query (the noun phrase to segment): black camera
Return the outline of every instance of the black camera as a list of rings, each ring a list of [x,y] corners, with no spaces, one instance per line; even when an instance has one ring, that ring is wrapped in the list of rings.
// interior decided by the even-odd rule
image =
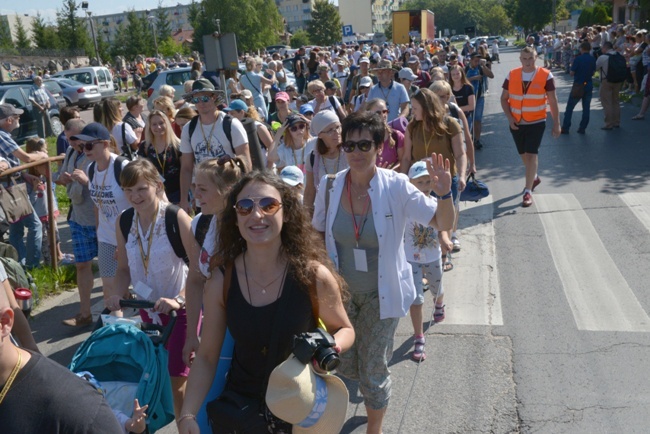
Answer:
[[[305,364],[309,364],[312,358],[317,362],[320,368],[326,371],[334,371],[340,365],[340,359],[338,353],[334,348],[336,344],[334,339],[329,333],[318,327],[315,332],[307,332],[294,336],[293,347],[293,352],[297,359]]]

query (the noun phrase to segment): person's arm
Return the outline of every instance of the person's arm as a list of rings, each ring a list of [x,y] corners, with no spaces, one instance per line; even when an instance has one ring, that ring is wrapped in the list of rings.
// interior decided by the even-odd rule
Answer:
[[[119,300],[124,298],[128,293],[131,280],[127,254],[125,246],[125,240],[122,234],[120,223],[121,216],[117,218],[115,232],[116,230],[117,250],[117,268],[115,274],[112,292],[105,294],[105,299],[106,307],[113,311],[120,310],[119,304]]]
[[[398,116],[403,117],[408,117],[410,110],[409,102],[408,101],[400,104],[400,112]]]
[[[551,91],[547,91],[547,97],[550,110],[553,121],[553,125],[552,134],[554,138],[558,138],[561,133],[561,127],[559,117],[559,108],[556,94],[555,89]]]
[[[272,136],[270,132],[266,126],[261,123],[257,128],[258,137],[262,143],[267,149],[267,153],[271,151],[274,145],[274,141]]]
[[[271,79],[267,79],[267,78],[260,74],[261,84],[266,85],[270,86],[277,82],[277,78],[274,71],[268,68],[265,72],[273,77]]]
[[[410,130],[407,128],[404,134],[404,144],[402,156],[400,160],[400,164],[399,171],[402,173],[407,174],[409,169],[410,169],[411,163],[412,146],[412,142],[410,134]]]
[[[492,79],[494,78],[494,75],[492,71],[488,66],[487,63],[485,64],[480,65],[482,73],[489,78]]]
[[[475,151],[473,143],[471,138],[471,134],[469,128],[469,123],[465,114],[461,111],[459,111],[459,115],[464,136],[465,144],[465,151],[467,156],[468,166],[468,173],[476,173],[475,156]],[[462,174],[463,177],[466,177],[466,174]]]
[[[321,264],[317,264],[316,285],[319,308],[318,307],[319,318],[323,320],[328,332],[335,333],[333,336],[340,352],[345,352],[351,347],[355,339],[355,333],[351,323],[348,317],[341,298],[341,290],[336,280],[330,271]]]
[[[41,154],[37,153],[32,154],[25,152],[22,148],[18,148],[11,153],[17,158],[24,163],[29,163],[37,161],[41,159],[43,159],[42,158]]]
[[[180,178],[180,207],[189,213],[190,208],[188,200],[195,160],[193,153],[188,153],[182,152],[180,159],[181,163]]]
[[[306,177],[306,181],[303,199],[303,203],[306,208],[310,214],[313,214],[315,198],[316,196],[316,189],[313,178],[313,168],[310,167],[309,163],[307,163]]]
[[[345,109],[341,103],[340,105],[340,103],[336,97],[335,96],[335,100],[337,105],[336,110],[338,114],[341,119],[345,118],[347,115],[347,113]]]
[[[459,132],[451,138],[452,148],[456,164],[457,169],[458,181],[458,189],[461,193],[465,188],[466,182],[467,160],[467,156],[464,148],[462,134]]]
[[[506,116],[508,120],[510,129],[514,130],[518,130],[517,121],[512,115],[509,104],[509,93],[507,89],[503,89],[500,101],[502,109]]]
[[[463,106],[459,108],[464,112],[470,112],[474,110],[476,105],[476,98],[473,92],[467,96],[467,104]]]
[[[451,192],[451,183],[450,162],[448,158],[443,160],[443,155],[433,153],[430,160],[427,160],[427,167],[431,180],[432,191],[438,196],[442,197]],[[455,208],[451,196],[444,199],[438,199],[437,203],[437,207],[433,217],[429,222],[429,226],[432,226],[440,231],[448,231],[452,230],[455,217]]]
[[[178,425],[179,434],[201,434],[195,416],[199,410],[212,384],[217,367],[226,331],[226,311],[223,298],[223,288],[224,278],[219,269],[213,269],[211,278],[206,282],[203,299],[204,313],[202,331],[202,343],[199,348],[193,363],[187,383],[185,396]]]
[[[9,307],[14,311],[14,323],[12,331],[20,343],[20,345],[24,348],[40,353],[40,352],[35,341],[28,321],[17,302],[10,284],[9,280],[5,279],[2,283],[9,303]]]

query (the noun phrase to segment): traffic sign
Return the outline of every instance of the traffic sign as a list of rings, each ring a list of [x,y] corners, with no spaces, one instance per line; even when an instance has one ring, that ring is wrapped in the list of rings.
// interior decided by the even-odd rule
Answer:
[[[342,28],[343,36],[353,36],[354,34],[352,25],[343,25]]]

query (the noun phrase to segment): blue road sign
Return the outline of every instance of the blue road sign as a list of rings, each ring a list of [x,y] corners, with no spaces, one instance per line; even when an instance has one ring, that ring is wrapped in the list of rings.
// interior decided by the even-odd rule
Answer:
[[[353,36],[354,34],[353,30],[352,25],[343,25],[342,28],[343,36]]]

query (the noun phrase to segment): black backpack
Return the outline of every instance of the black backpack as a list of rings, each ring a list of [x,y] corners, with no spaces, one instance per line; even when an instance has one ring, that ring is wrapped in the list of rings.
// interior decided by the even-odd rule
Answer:
[[[117,184],[121,186],[120,178],[123,167],[123,162],[128,160],[127,158],[122,156],[118,156],[115,160],[114,165],[114,174]],[[95,172],[96,162],[92,162],[88,168],[88,174],[89,182],[93,180]]]
[[[608,82],[613,83],[621,83],[625,81],[628,74],[626,62],[625,58],[619,53],[617,52],[607,53],[608,59],[608,72],[605,76]]]
[[[177,257],[182,259],[187,264],[189,264],[189,259],[182,242],[178,221],[178,214],[180,207],[169,203],[165,211],[165,228],[168,239]],[[125,242],[127,242],[131,228],[135,211],[134,208],[130,208],[121,213],[119,224]]]
[[[195,238],[200,247],[204,247],[203,246],[211,221],[214,216],[207,214],[201,214],[197,223],[195,234]]]
[[[223,121],[223,126],[224,132],[228,140],[234,155],[235,151],[232,142],[231,125],[232,127],[232,116],[225,114]],[[189,127],[189,135],[190,141],[199,120],[199,114],[190,120]]]

